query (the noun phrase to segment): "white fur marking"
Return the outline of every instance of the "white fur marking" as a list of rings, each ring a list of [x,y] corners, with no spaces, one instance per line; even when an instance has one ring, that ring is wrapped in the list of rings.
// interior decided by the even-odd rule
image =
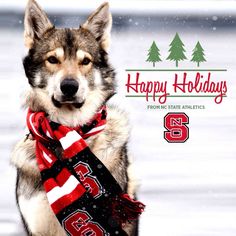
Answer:
[[[59,140],[64,150],[71,146],[72,144],[81,139],[81,137],[77,132],[73,130],[73,131],[68,132],[65,137],[64,137]]]
[[[97,70],[95,70],[94,75],[94,81],[97,86],[101,85],[102,84],[102,80],[100,72]]]
[[[61,79],[63,75],[63,73],[64,72],[60,71],[58,73],[48,79],[49,82],[48,83],[47,90],[51,98],[52,95],[57,95],[58,93],[59,97],[61,95],[60,84]]]
[[[76,55],[79,60],[83,60],[85,56],[85,52],[82,50],[78,50],[76,54]]]
[[[25,218],[28,225],[30,225],[31,232],[32,231],[37,231],[38,227],[38,223],[35,219],[35,215],[36,216],[43,221],[45,220],[44,217],[44,213],[41,208],[42,204],[40,204],[44,197],[43,195],[45,194],[38,194],[34,196],[33,194],[30,198],[31,199],[26,199],[25,197],[21,196],[19,198],[19,204],[22,212]],[[41,214],[41,218],[40,216]]]
[[[62,197],[67,194],[70,194],[79,184],[78,180],[73,176],[70,176],[66,182],[65,182],[63,186],[59,187],[60,186],[55,187],[47,193],[48,200],[51,205],[53,203]]]
[[[62,58],[64,56],[64,52],[63,48],[56,48],[55,52],[57,57]]]
[[[40,73],[37,73],[34,80],[35,84],[35,85],[39,85],[41,82],[41,78],[39,74]]]
[[[87,79],[83,76],[79,75],[77,75],[79,79],[79,89],[77,93],[77,95],[80,103],[81,102],[85,99],[86,95],[87,97],[88,89],[88,83]]]

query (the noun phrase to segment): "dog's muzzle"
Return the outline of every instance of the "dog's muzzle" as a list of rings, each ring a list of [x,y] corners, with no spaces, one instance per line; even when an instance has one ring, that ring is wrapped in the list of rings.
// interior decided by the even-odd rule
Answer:
[[[75,79],[71,78],[66,78],[61,82],[60,86],[61,94],[60,96],[52,96],[52,101],[55,106],[59,108],[63,105],[72,105],[76,108],[80,108],[83,106],[84,102],[84,99],[83,101],[79,101],[76,95],[76,94],[79,89],[79,84]]]
[[[68,78],[64,79],[61,83],[60,88],[62,92],[66,99],[70,100],[75,95],[79,88],[79,86],[78,82],[74,79],[70,78]]]

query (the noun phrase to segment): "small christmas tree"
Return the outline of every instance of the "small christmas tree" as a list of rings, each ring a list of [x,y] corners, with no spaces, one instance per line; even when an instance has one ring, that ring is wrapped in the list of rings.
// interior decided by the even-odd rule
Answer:
[[[182,60],[187,59],[185,55],[184,56],[185,48],[184,50],[184,45],[179,36],[177,32],[176,34],[172,42],[171,42],[169,51],[170,53],[168,57],[167,56],[167,60],[172,60],[176,62],[176,67],[178,67],[178,62]]]
[[[160,51],[157,46],[154,40],[149,50],[147,51],[149,51],[147,60],[145,61],[151,62],[153,63],[153,67],[155,67],[155,63],[161,61],[160,55],[159,51],[160,53]]]
[[[203,62],[207,60],[204,58],[205,54],[204,55],[204,50],[201,45],[199,41],[198,41],[194,49],[193,50],[192,58],[191,61],[196,62],[197,62],[197,65],[199,68],[200,62]]]

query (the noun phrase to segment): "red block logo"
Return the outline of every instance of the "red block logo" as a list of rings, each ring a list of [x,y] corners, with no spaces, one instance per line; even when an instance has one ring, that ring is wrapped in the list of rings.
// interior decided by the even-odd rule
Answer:
[[[94,198],[97,198],[101,196],[102,194],[102,187],[97,178],[92,175],[92,171],[87,163],[79,162],[74,168],[80,180],[85,188],[91,193]]]
[[[186,141],[189,137],[189,129],[187,125],[188,123],[189,125],[189,117],[184,113],[168,113],[164,118],[164,127],[165,127],[167,131],[164,132],[164,136],[165,140],[171,143],[182,143]]]
[[[63,222],[63,226],[65,230],[66,230],[68,235],[73,236],[77,235],[84,236],[103,236],[105,235],[105,231],[104,230],[98,223],[94,222],[91,219],[93,218],[85,211],[77,210],[77,211],[68,216]]]

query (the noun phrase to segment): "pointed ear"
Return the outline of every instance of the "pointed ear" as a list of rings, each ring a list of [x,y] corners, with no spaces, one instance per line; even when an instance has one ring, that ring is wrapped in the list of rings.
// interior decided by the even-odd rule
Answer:
[[[111,15],[109,11],[109,4],[106,2],[105,2],[94,12],[89,16],[87,20],[82,26],[84,28],[88,30],[94,35],[96,39],[100,44],[102,48],[106,51],[109,49],[110,43],[110,34],[112,23],[112,19]]]
[[[36,2],[35,0],[29,0],[25,11],[24,25],[25,29],[24,33],[25,43],[26,47],[31,48],[35,39],[39,39],[47,30],[54,27],[51,23],[46,14],[39,6]]]

